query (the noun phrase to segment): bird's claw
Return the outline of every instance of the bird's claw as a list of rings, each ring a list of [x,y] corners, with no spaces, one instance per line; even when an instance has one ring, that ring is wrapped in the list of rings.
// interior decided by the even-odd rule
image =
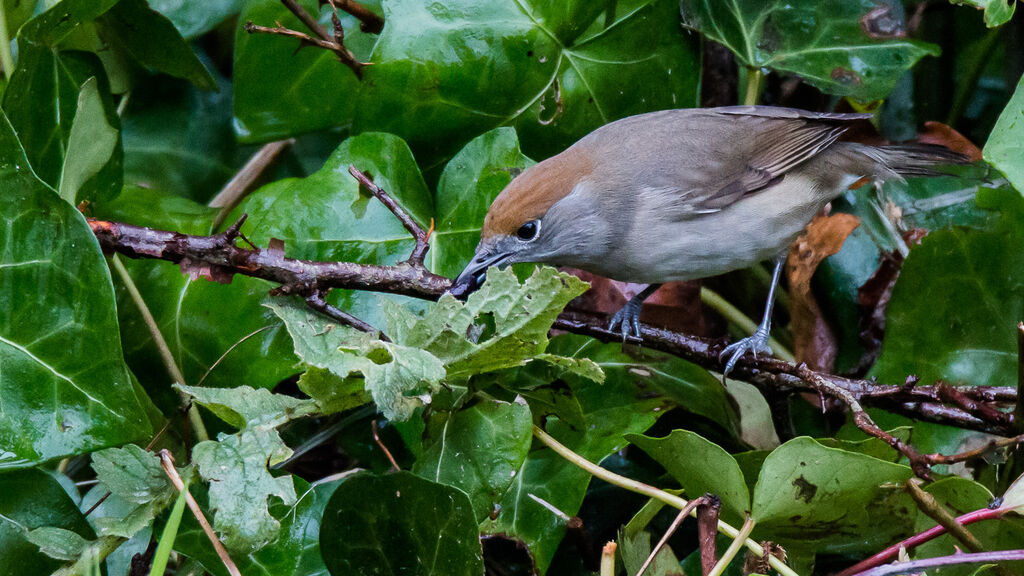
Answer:
[[[608,326],[608,331],[614,331],[619,327],[624,343],[631,335],[639,340],[641,338],[639,318],[640,318],[641,304],[630,300],[626,305],[614,314]],[[632,334],[629,333],[632,328]]]
[[[725,377],[731,372],[740,358],[749,350],[756,360],[759,353],[763,353],[770,356],[774,353],[767,343],[769,338],[768,332],[759,329],[751,336],[738,341],[726,347],[719,355],[719,361],[729,355],[729,358],[722,373],[724,382]]]

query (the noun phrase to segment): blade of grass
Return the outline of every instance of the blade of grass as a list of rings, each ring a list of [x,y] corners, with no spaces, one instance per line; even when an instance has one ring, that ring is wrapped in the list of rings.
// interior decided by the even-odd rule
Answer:
[[[154,555],[149,576],[163,576],[180,524],[187,499],[188,489],[188,483],[186,482],[183,490],[181,490],[171,512],[166,525],[158,543],[157,549]]]

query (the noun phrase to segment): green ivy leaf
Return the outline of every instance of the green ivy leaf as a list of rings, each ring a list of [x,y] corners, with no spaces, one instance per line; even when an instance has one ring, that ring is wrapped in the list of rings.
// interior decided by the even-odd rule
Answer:
[[[1000,170],[1020,193],[1024,195],[1024,76],[1022,76],[1011,99],[1003,110],[984,147],[983,153],[984,159]],[[1000,0],[995,0],[995,4],[1001,4]]]
[[[61,197],[70,204],[75,205],[85,197],[80,193],[89,180],[99,176],[110,163],[115,154],[120,155],[120,139],[117,126],[119,121],[108,118],[96,77],[91,77],[82,84],[79,92],[77,107],[67,140],[67,148],[58,187],[58,191]],[[100,184],[101,188],[120,187],[120,178],[116,178],[107,185]],[[115,189],[114,196],[121,191]]]
[[[129,538],[152,523],[154,519],[178,493],[169,481],[157,456],[131,443],[123,448],[113,448],[92,453],[92,466],[100,482],[111,494],[125,503],[130,508],[118,517],[95,517],[94,522],[100,535],[112,535]]]
[[[150,6],[156,11],[162,14],[170,20],[185,39],[193,39],[213,29],[219,24],[238,12],[243,4],[243,0],[209,0],[200,3],[177,0],[149,0]]]
[[[71,530],[83,539],[94,539],[95,535],[85,518],[60,484],[49,474],[38,468],[0,474],[0,552],[4,561],[0,563],[0,576],[23,576],[27,567],[32,567],[32,572],[49,573],[59,568],[64,563],[53,560],[41,553],[38,546],[29,541],[29,533],[43,527],[50,527]]]
[[[40,552],[52,558],[65,561],[76,560],[90,542],[74,531],[56,527],[41,527],[28,532],[28,540],[39,547]]]
[[[324,511],[320,536],[321,548],[330,551],[323,559],[332,575],[371,573],[386,567],[390,573],[423,576],[481,576],[484,572],[481,546],[471,503],[466,494],[455,488],[432,482],[407,472],[400,472],[384,476],[362,473],[343,482],[335,491]]]
[[[430,239],[430,249],[426,256],[425,265],[436,274],[455,277],[473,257],[485,215],[491,203],[513,178],[534,163],[521,152],[515,129],[507,126],[487,132],[473,139],[447,163],[440,177],[435,198],[435,230]]]
[[[274,477],[267,468],[286,460],[293,453],[280,438],[276,428],[292,419],[314,413],[317,407],[313,401],[299,399],[245,386],[223,389],[177,386],[229,423],[242,429],[234,435],[220,433],[216,441],[204,441],[193,447],[192,456],[201,477],[210,483],[209,493],[210,507],[215,510],[214,527],[221,533],[224,543],[234,549],[250,553],[260,549],[278,536],[281,522],[269,513],[268,498],[277,497],[286,505],[295,504],[296,496],[291,477]]]
[[[543,158],[556,153],[598,126],[622,117],[653,110],[697,105],[699,54],[677,25],[675,0],[633,1],[612,5],[597,3],[575,3],[565,9],[548,7],[549,3],[528,1],[484,4],[471,0],[432,4],[406,0],[383,1],[386,25],[369,58],[375,64],[366,69],[354,124],[357,131],[381,130],[399,134],[427,157],[449,154],[473,136],[500,125],[515,124],[528,148]]]
[[[929,382],[939,379],[980,385],[1014,381],[1017,375],[1016,322],[1024,316],[1024,252],[1018,249],[1016,239],[1024,236],[1024,197],[1011,190],[981,189],[977,196],[979,206],[1002,213],[991,230],[959,228],[932,232],[911,251],[903,267],[888,306],[886,332],[880,356],[870,374],[883,380],[902,382],[908,374],[915,374]]]
[[[743,473],[734,458],[724,449],[695,433],[687,430],[674,430],[668,437],[655,438],[639,435],[630,435],[625,438],[646,452],[667,470],[684,490],[688,498],[697,498],[708,492],[717,495],[722,501],[722,516],[725,521],[734,524],[742,523],[752,504]],[[693,462],[700,462],[696,467]]]
[[[796,75],[824,92],[863,101],[871,101],[885,98],[905,71],[925,55],[939,55],[937,46],[906,38],[901,5],[868,0],[828,3],[806,0],[786,2],[754,0],[681,0],[680,5],[685,25],[728,47],[742,65],[753,69],[764,68]]]
[[[458,488],[470,496],[477,520],[481,521],[492,513],[501,496],[514,480],[530,448],[532,439],[532,424],[530,410],[526,405],[495,400],[482,400],[468,408],[451,413],[439,413],[430,423],[422,455],[415,462],[412,469],[414,473],[435,482]]]
[[[773,451],[764,461],[754,490],[752,516],[758,523],[754,538],[770,537],[786,546],[790,542],[798,547],[811,547],[819,553],[839,553],[860,554],[873,552],[910,532],[916,508],[909,496],[899,486],[913,475],[908,467],[877,459],[870,456],[823,446],[811,438],[801,437],[789,441]]]
[[[0,117],[0,197],[0,244],[6,248],[0,254],[0,306],[0,353],[5,367],[0,382],[5,417],[0,420],[0,468],[31,466],[41,462],[136,440],[150,433],[152,428],[136,394],[122,355],[110,275],[94,235],[80,213],[35,178],[9,122]]]
[[[971,6],[984,11],[984,20],[987,27],[992,28],[998,27],[1007,22],[1012,18],[1016,8],[1016,2],[1007,0],[950,0],[955,5]]]

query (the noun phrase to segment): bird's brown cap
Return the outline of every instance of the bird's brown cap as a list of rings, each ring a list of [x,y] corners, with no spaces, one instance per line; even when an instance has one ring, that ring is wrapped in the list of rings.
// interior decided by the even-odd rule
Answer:
[[[513,235],[525,222],[542,217],[550,207],[570,193],[576,185],[590,173],[592,166],[589,154],[578,144],[560,153],[531,167],[518,176],[499,194],[491,205],[485,218],[481,232],[482,240],[497,235]]]

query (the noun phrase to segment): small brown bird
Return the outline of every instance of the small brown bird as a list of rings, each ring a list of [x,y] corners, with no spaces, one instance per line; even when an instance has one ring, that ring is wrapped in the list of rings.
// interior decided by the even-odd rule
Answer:
[[[765,106],[740,106],[723,108],[667,110],[625,118],[599,128],[563,152],[524,171],[503,190],[488,209],[474,258],[456,280],[451,292],[465,294],[481,283],[488,267],[520,262],[534,262],[578,268],[614,279],[650,284],[611,319],[610,330],[620,326],[624,340],[631,330],[638,337],[641,303],[663,283],[713,276],[774,258],[775,266],[763,319],[755,334],[729,346],[722,354],[730,356],[723,373],[728,373],[745,351],[772,353],[767,345],[772,305],[786,249],[818,211],[864,177],[876,181],[902,177],[938,175],[937,165],[967,161],[964,157],[940,146],[918,145],[876,147],[837,140],[853,123],[872,117],[868,114],[835,114]]]

